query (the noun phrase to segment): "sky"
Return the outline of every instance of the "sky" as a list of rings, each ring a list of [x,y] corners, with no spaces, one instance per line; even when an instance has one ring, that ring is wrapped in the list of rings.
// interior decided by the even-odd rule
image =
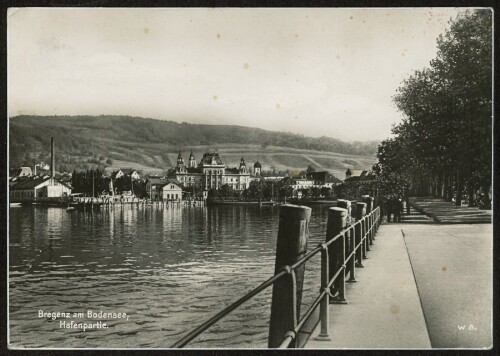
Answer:
[[[347,141],[381,140],[389,136],[391,127],[402,119],[391,99],[402,81],[415,70],[425,68],[436,55],[436,39],[448,26],[448,21],[462,9],[452,8],[349,9],[329,8],[253,9],[163,8],[159,9],[79,8],[11,8],[8,12],[8,117],[24,114],[38,115],[127,115],[193,123],[240,125],[296,133],[314,137],[328,136]]]

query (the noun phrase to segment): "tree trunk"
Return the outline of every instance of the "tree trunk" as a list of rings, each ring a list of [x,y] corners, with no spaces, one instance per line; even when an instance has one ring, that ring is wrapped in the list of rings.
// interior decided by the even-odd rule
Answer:
[[[457,170],[456,192],[456,198],[455,205],[457,206],[461,206],[462,202],[463,181],[463,178],[460,170]]]
[[[442,170],[437,170],[436,195],[437,197],[442,198],[442,180],[443,182],[442,175]]]
[[[448,172],[446,174],[445,185],[445,189],[444,187],[445,193],[445,201],[450,202],[452,198],[452,190],[451,188],[453,183],[452,179],[452,175]]]
[[[448,178],[446,170],[443,170],[442,184],[441,187],[441,196],[445,202],[447,199],[447,182]]]
[[[476,205],[474,193],[474,190],[472,186],[470,184],[468,187],[468,196],[469,202],[468,206],[471,207],[475,207]]]

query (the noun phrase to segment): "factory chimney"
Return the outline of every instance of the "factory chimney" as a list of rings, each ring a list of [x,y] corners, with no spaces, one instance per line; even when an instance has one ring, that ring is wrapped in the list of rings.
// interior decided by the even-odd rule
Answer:
[[[51,177],[54,178],[55,176],[55,160],[54,143],[54,139],[55,138],[51,137]]]

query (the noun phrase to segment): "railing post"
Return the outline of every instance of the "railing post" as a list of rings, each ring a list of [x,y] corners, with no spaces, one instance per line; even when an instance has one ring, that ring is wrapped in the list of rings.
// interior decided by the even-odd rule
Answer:
[[[346,209],[347,213],[346,220],[346,227],[349,227],[351,224],[351,201],[342,199],[338,199],[337,202],[337,207],[341,208]],[[356,282],[355,277],[354,255],[349,261],[346,261],[346,267],[345,274],[349,273],[349,280],[346,282]],[[349,256],[354,249],[352,241],[352,235],[351,230],[347,230],[345,237],[345,256]]]
[[[356,226],[355,237],[355,243],[356,247],[361,242],[360,248],[356,252],[356,258],[357,260],[356,267],[360,268],[364,268],[362,261],[364,256],[366,258],[365,244],[362,240],[363,236],[363,225],[362,220],[366,214],[366,203],[357,202],[356,207],[356,221],[361,222]]]
[[[367,204],[366,205],[366,214],[369,215],[373,210],[373,204],[374,198],[367,195],[363,195],[362,197],[362,201]],[[367,229],[370,230],[369,237],[369,244],[371,245],[373,244],[374,236],[374,232],[372,228],[371,230],[372,222],[372,216],[369,217],[368,225]]]
[[[327,291],[329,280],[329,249],[327,245],[322,243],[321,260],[321,292],[325,291],[326,292],[321,302],[320,307],[320,322],[321,324],[320,333],[315,339],[319,341],[330,341],[331,339],[329,335],[329,299],[330,295],[328,289]]]
[[[355,245],[355,229],[354,229],[351,224],[351,228],[348,230],[347,234],[350,248],[349,249],[349,253],[350,257],[347,262],[346,260],[347,268],[349,271],[349,278],[346,282],[350,283],[354,283],[356,282],[355,273],[356,259],[355,250],[356,243]]]
[[[363,233],[362,237],[364,242],[364,246],[365,252],[371,251],[370,250],[369,235],[368,231],[369,229],[368,216],[365,215],[363,218],[362,222],[363,226]],[[364,259],[367,259],[366,253],[364,256]]]
[[[333,284],[331,290],[331,295],[335,297],[331,298],[331,303],[338,304],[347,304],[345,297],[345,239],[345,234],[338,239],[329,246],[329,275],[331,279],[340,268],[344,269],[339,275],[339,276]],[[327,243],[332,238],[339,234],[346,226],[346,221],[348,210],[338,207],[334,207],[329,209],[326,238]]]
[[[273,286],[270,326],[269,331],[268,348],[274,348],[279,347],[287,332],[294,329],[300,314],[300,307],[301,303],[305,264],[303,264],[290,274],[277,280]],[[308,227],[311,214],[311,208],[293,205],[284,205],[280,207],[279,218],[279,225],[276,251],[275,270],[275,274],[280,272],[284,267],[292,265],[306,254],[309,234]],[[293,348],[295,344],[295,340],[289,345]],[[293,273],[295,278],[290,278],[292,275]]]

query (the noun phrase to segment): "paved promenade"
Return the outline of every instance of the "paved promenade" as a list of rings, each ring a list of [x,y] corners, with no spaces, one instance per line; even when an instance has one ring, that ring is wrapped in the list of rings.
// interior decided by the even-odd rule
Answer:
[[[412,210],[416,209],[432,218],[434,222],[443,223],[469,224],[478,223],[492,223],[492,210],[483,210],[476,207],[471,207],[465,206],[457,207],[451,202],[446,202],[439,198],[423,197],[415,197],[410,198]]]
[[[330,305],[330,331],[331,341],[316,341],[315,337],[319,334],[319,324],[305,348],[431,348],[431,345],[413,273],[399,224],[388,224],[381,226],[371,249],[368,253],[368,259],[363,261],[365,268],[356,270],[358,283],[346,284],[346,298],[350,304],[344,305]]]
[[[403,218],[401,223],[391,223],[381,225],[372,249],[364,262],[365,268],[356,270],[357,283],[347,284],[346,293],[349,305],[330,305],[330,331],[331,341],[318,341],[314,338],[319,334],[319,324],[305,348],[370,348],[424,349],[433,348],[488,348],[492,343],[492,273],[493,267],[492,244],[492,224],[440,224],[412,208],[412,214]],[[448,211],[454,210],[457,215],[462,215],[461,211],[450,208],[448,202]],[[463,216],[454,216],[454,220],[459,221]]]
[[[492,345],[492,273],[493,269],[492,238],[492,224],[456,225],[401,225],[410,258],[432,345],[435,348],[483,348]]]

